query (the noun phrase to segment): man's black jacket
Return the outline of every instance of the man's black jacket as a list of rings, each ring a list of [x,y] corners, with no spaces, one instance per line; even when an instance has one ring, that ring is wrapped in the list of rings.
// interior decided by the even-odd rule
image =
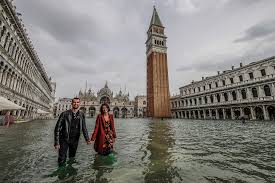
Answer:
[[[59,145],[60,138],[61,139],[63,139],[69,141],[69,137],[71,124],[72,120],[72,110],[68,110],[61,113],[55,127],[54,134],[54,141],[55,139],[54,145]],[[82,129],[83,135],[86,141],[90,140],[89,139],[89,138],[86,126],[85,117],[84,113],[80,111],[79,110],[80,124],[80,129]]]

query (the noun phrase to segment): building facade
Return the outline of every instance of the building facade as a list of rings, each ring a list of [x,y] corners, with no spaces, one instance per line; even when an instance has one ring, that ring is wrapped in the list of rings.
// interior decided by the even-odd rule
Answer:
[[[275,120],[275,56],[254,62],[244,66],[241,62],[239,67],[234,69],[233,65],[231,70],[227,70],[214,76],[204,78],[200,81],[196,81],[179,89],[181,93],[177,96],[174,96],[170,99],[172,111],[172,116],[175,118],[202,119],[239,119],[243,117],[253,120]]]
[[[161,22],[155,7],[154,7],[152,16],[149,28],[147,32],[146,50],[147,62],[147,109],[147,113],[148,117],[170,117],[170,107],[169,98],[170,100],[169,85],[168,74],[167,57],[166,36],[164,33],[164,27]]]
[[[135,113],[135,117],[139,117],[142,118],[147,117],[147,97],[145,96],[136,96],[135,98],[135,102],[134,106],[135,105],[134,109]]]
[[[129,93],[124,93],[120,90],[118,94],[114,96],[112,91],[109,88],[107,82],[106,82],[105,86],[101,89],[96,94],[90,89],[87,91],[82,92],[80,89],[78,96],[76,96],[80,98],[80,110],[82,110],[86,115],[86,117],[96,117],[100,112],[100,107],[103,103],[107,103],[109,105],[110,109],[110,113],[112,113],[113,114],[115,118],[130,118],[134,117],[134,101],[130,101],[129,98]],[[55,104],[56,108],[56,116],[57,118],[60,114],[60,113],[71,108],[71,99],[66,98],[62,99],[61,99]]]
[[[41,113],[48,114],[52,111],[55,92],[51,86],[56,84],[50,81],[45,70],[36,53],[24,27],[24,25],[18,16],[15,7],[11,1],[7,0],[1,0],[0,3],[0,72],[0,96],[4,97],[20,106],[24,107],[26,109],[14,111],[11,113],[18,118],[30,119],[38,117]]]

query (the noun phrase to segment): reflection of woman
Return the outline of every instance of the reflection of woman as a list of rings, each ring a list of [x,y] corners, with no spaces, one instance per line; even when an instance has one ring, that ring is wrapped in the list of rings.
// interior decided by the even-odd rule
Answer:
[[[113,152],[113,144],[115,141],[116,135],[114,123],[114,119],[112,114],[109,114],[110,109],[108,105],[109,104],[103,103],[100,109],[101,115],[100,113],[97,117],[95,126],[94,131],[91,137],[91,141],[95,141],[94,146],[95,151],[102,155],[107,155]]]
[[[7,127],[12,124],[15,122],[13,121],[15,121],[13,116],[11,114],[10,116],[10,111],[8,111],[5,116],[4,119],[4,123]]]

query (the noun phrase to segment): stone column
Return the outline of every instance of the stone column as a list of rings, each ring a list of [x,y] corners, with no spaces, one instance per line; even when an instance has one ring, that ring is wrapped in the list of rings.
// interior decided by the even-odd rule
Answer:
[[[3,73],[3,68],[0,67],[0,84],[1,84]]]
[[[270,120],[270,119],[267,109],[266,111],[266,107],[263,105],[262,105],[264,116],[264,120]]]
[[[258,98],[265,97],[265,95],[264,91],[263,86],[258,86]]]
[[[233,108],[231,108],[231,116],[232,120],[235,120],[235,114]]]
[[[187,112],[185,111],[184,110],[184,115],[185,117],[183,118],[187,119],[187,114],[186,116]]]
[[[199,109],[198,112],[198,118],[201,119],[201,114]]]
[[[226,119],[226,115],[224,107],[222,110],[223,114],[223,119],[225,120]]]
[[[254,107],[250,107],[251,112],[251,116],[252,120],[256,120],[256,117],[255,112],[253,108]]]
[[[206,118],[206,109],[203,109],[203,114],[205,120]]]
[[[216,119],[219,119],[219,116],[218,109],[215,109],[216,115]]]
[[[209,113],[209,116],[211,120],[212,118],[212,110],[208,109]]]
[[[240,115],[241,117],[244,116],[244,112],[243,108],[240,108]]]

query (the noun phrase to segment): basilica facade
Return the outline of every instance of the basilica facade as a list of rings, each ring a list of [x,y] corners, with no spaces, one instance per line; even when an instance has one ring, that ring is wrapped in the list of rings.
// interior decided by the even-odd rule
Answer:
[[[175,118],[200,119],[238,119],[245,118],[253,120],[275,120],[275,57],[272,57],[254,62],[247,65],[240,64],[238,68],[233,67],[229,70],[219,72],[214,76],[203,78],[199,81],[194,81],[190,84],[180,87],[180,94],[176,96],[171,97],[170,101],[172,110],[172,116]]]
[[[124,93],[120,90],[118,94],[114,95],[112,91],[109,88],[107,82],[106,82],[105,86],[102,88],[96,93],[92,92],[92,90],[90,89],[86,91],[82,91],[80,90],[78,95],[76,97],[80,98],[81,103],[80,104],[80,110],[84,112],[86,115],[86,117],[96,117],[96,115],[100,113],[100,107],[103,103],[107,103],[109,105],[110,109],[110,113],[112,113],[113,114],[115,118],[130,118],[134,117],[135,112],[134,111],[134,101],[130,101],[129,98],[129,93]],[[56,117],[60,115],[60,113],[71,108],[71,99],[66,98],[62,98],[64,99],[60,99],[56,104],[56,107],[55,111]]]
[[[48,76],[29,38],[24,25],[22,21],[19,17],[13,2],[9,0],[1,0],[0,3],[0,73],[0,95],[3,99],[16,105],[14,106],[19,106],[20,110],[13,110],[12,113],[16,118],[28,119],[32,119],[40,116],[40,114],[46,114],[50,116],[52,114],[55,92],[56,85]],[[0,111],[1,115],[6,111]]]

